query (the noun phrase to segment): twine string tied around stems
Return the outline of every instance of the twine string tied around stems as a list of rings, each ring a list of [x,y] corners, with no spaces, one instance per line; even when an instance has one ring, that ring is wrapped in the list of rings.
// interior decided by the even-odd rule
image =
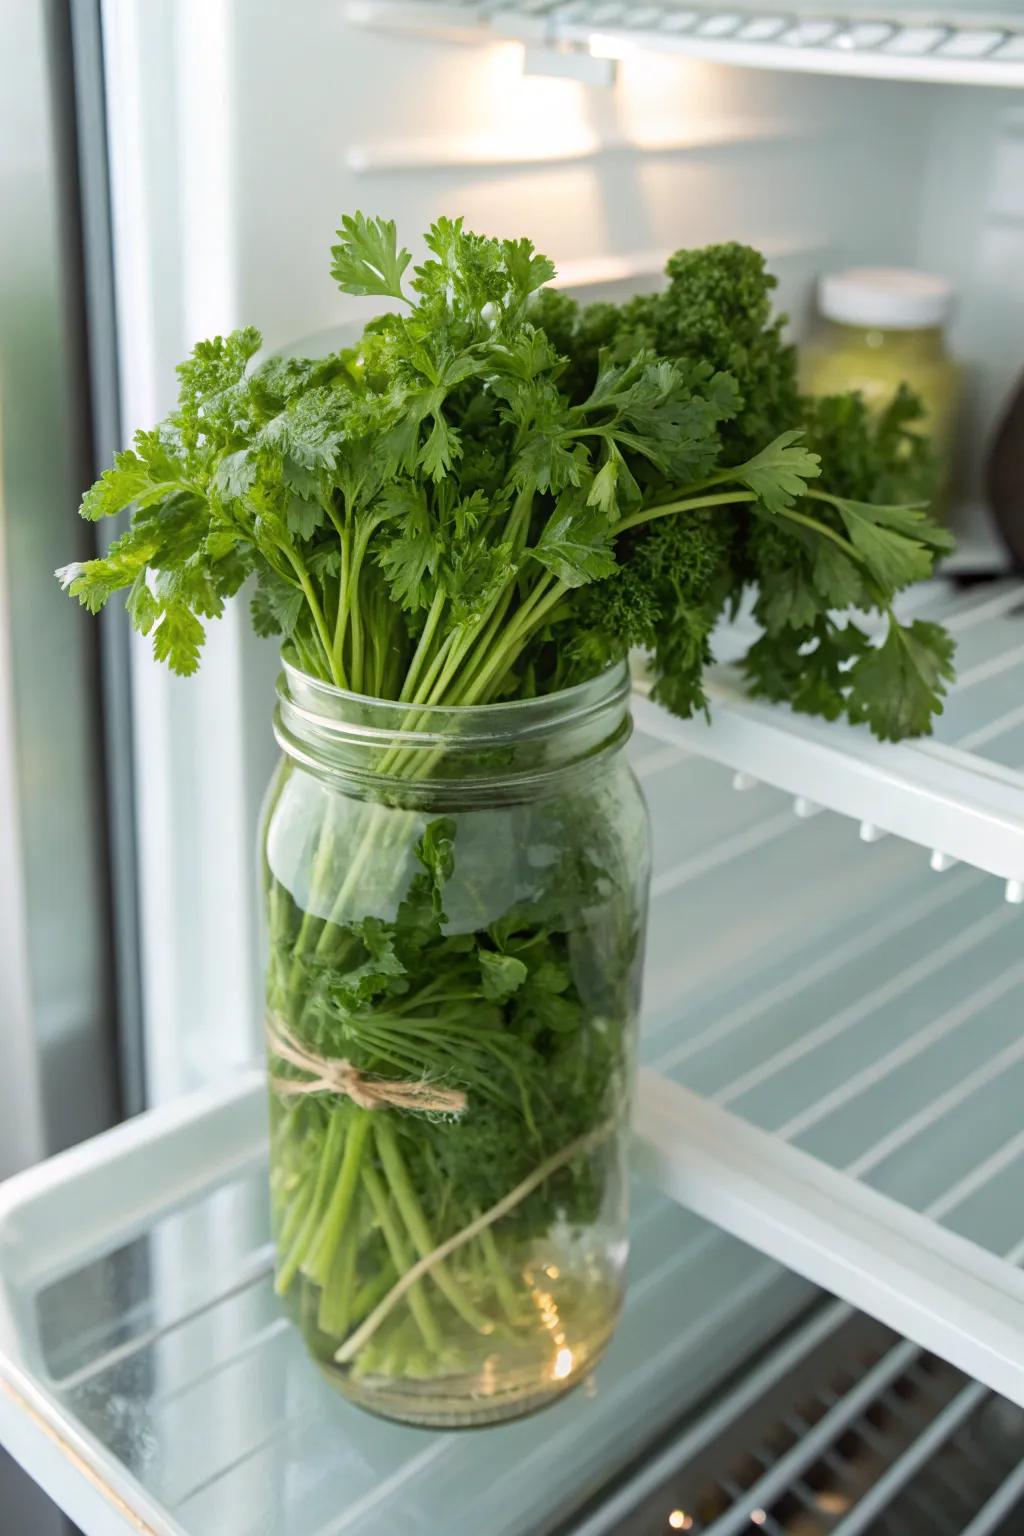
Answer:
[[[296,1068],[305,1075],[301,1078],[270,1074],[270,1085],[282,1098],[329,1093],[349,1098],[362,1110],[393,1108],[429,1113],[458,1114],[465,1110],[468,1098],[463,1091],[424,1081],[407,1081],[384,1079],[366,1074],[344,1058],[321,1056],[298,1039],[279,1014],[268,1014],[266,1021],[266,1038],[269,1051],[276,1058]]]

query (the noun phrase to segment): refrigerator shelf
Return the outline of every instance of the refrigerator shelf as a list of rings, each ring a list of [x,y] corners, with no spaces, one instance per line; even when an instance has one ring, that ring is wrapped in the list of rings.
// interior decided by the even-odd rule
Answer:
[[[680,721],[652,703],[642,665],[637,670],[636,726],[667,744],[704,755],[734,770],[736,789],[747,790],[766,782],[793,795],[795,814],[805,817],[824,807],[859,821],[861,839],[871,844],[890,832],[929,849],[932,869],[941,873],[960,861],[1003,879],[1008,902],[1024,900],[1024,585],[1008,582],[959,595],[938,586],[919,599],[914,616],[941,619],[957,639],[957,679],[932,738],[894,744],[876,742],[866,728],[823,721],[747,696],[738,669],[727,664],[711,668],[708,688],[712,720]],[[739,652],[749,635],[732,644]]]
[[[453,1531],[530,1532],[579,1481],[598,1481],[623,1454],[623,1367],[612,1355],[598,1370],[595,1386],[539,1418],[476,1437],[427,1435],[370,1419],[341,1402],[317,1374],[289,1325],[277,1315],[269,1283],[270,1250],[252,1225],[262,1190],[263,1085],[255,1073],[235,1088],[205,1095],[171,1113],[156,1111],[12,1183],[0,1213],[5,1299],[0,1355],[0,1439],[88,1536],[206,1536],[338,1536],[388,1527]],[[795,1309],[780,1299],[781,1273],[721,1234],[708,1230],[690,1236],[688,1266],[664,1254],[677,1290],[696,1276],[688,1329],[659,1338],[648,1310],[657,1267],[635,1284],[620,1358],[647,1322],[647,1371],[699,1390],[679,1343],[715,1335],[717,1350],[750,1348],[743,1312],[770,1304],[776,1324]],[[996,1309],[987,1324],[988,1348],[1008,1352],[996,1376],[1019,1385],[1024,1356],[1024,1277],[946,1233],[911,1268],[939,1313],[960,1310],[954,1331],[964,1338],[983,1294]],[[640,1161],[698,1204],[708,1174],[723,1188],[747,1156],[718,1142],[718,1129],[735,1138],[737,1127],[710,1124],[690,1098],[674,1106],[668,1086],[650,1078],[642,1086]],[[100,1270],[112,1290],[131,1286],[130,1257],[148,1237],[150,1274],[132,1306],[82,1327]],[[778,1207],[790,1198],[773,1180],[778,1161],[771,1158],[754,1180]],[[874,1265],[880,1314],[891,1315],[883,1292],[897,1270],[883,1255]],[[216,1224],[231,1210],[230,1252],[214,1242]],[[717,1251],[717,1296],[701,1271]],[[460,1486],[460,1524],[453,1526],[448,1495]],[[839,1231],[846,1212],[838,1201],[826,1221]],[[533,1495],[509,1481],[530,1468]],[[918,1352],[906,1343],[893,1356],[906,1366]],[[972,1383],[969,1403],[982,1402],[986,1387]],[[665,1157],[673,1143],[691,1170]],[[195,1271],[186,1268],[191,1225]],[[140,1205],[139,1178],[150,1188]]]
[[[639,735],[633,748],[659,830],[640,1099],[631,1295],[620,1331],[592,1386],[538,1417],[479,1436],[431,1435],[375,1421],[342,1403],[316,1373],[272,1297],[266,1209],[263,1088],[259,1074],[143,1117],[12,1181],[0,1195],[0,1437],[90,1536],[138,1531],[170,1536],[367,1536],[383,1528],[525,1536],[559,1508],[568,1512],[644,1450],[648,1438],[736,1368],[815,1296],[810,1280],[863,1308],[996,1390],[1024,1402],[1024,1234],[1022,1230],[1024,1045],[1019,1034],[1020,916],[978,872],[962,867],[935,883],[913,850],[895,839],[867,849],[837,816],[797,821],[774,790],[736,798],[722,769]],[[758,845],[743,883],[720,850],[726,827]],[[699,804],[701,816],[670,818],[669,804]]]
[[[673,1508],[694,1536],[739,1536],[757,1525],[770,1536],[801,1532],[806,1536],[853,1536],[866,1531],[927,1532],[932,1536],[1011,1536],[1024,1503],[1024,1411],[998,1398],[960,1372],[839,1303],[817,1311],[771,1350],[690,1426],[637,1468],[591,1516],[573,1529],[572,1536],[660,1536]]]
[[[794,817],[789,794],[766,784],[737,796],[729,769],[639,728],[629,749],[652,809],[655,865],[646,995],[631,1289],[623,1323],[593,1385],[535,1419],[477,1436],[429,1435],[372,1420],[343,1403],[321,1379],[273,1300],[265,1194],[264,1107],[259,1073],[138,1119],[13,1181],[0,1192],[0,1438],[89,1536],[155,1532],[167,1536],[373,1536],[381,1528],[526,1536],[559,1508],[568,1512],[644,1451],[650,1438],[740,1367],[825,1286],[1018,1401],[1024,1400],[1024,1175],[1021,914],[983,873],[962,863],[937,880],[916,847],[895,836],[867,846],[843,816]],[[976,610],[978,599],[945,594],[947,617]],[[984,598],[1006,606],[1000,623],[1013,624],[1009,592]],[[459,1484],[458,1524],[452,1524],[450,1489]]]
[[[261,1073],[249,1072],[234,1087],[202,1093],[179,1106],[149,1113],[11,1182],[0,1196],[0,1441],[89,1536],[375,1536],[383,1528],[449,1536],[526,1536],[544,1525],[554,1508],[570,1509],[643,1447],[654,1427],[679,1411],[679,1382],[696,1399],[807,1305],[812,1288],[648,1190],[634,1200],[634,1288],[618,1333],[593,1382],[541,1416],[477,1435],[431,1433],[378,1421],[345,1403],[321,1377],[274,1299],[265,1194],[264,1089]]]
[[[518,39],[532,49],[550,50],[549,73],[575,74],[587,83],[609,83],[611,75],[598,75],[594,62],[654,51],[750,67],[910,81],[990,85],[1014,88],[1024,84],[1024,34],[1020,18],[999,11],[935,8],[923,12],[895,1],[862,12],[855,0],[833,11],[804,4],[779,6],[740,4],[732,8],[665,0],[650,4],[637,0],[349,0],[344,14],[352,24],[473,41]],[[530,67],[544,72],[544,58],[533,56]]]

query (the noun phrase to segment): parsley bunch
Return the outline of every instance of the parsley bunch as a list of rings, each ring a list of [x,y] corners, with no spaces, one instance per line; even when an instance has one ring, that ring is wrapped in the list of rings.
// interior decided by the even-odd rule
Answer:
[[[735,245],[676,255],[664,293],[586,309],[546,287],[555,270],[526,240],[488,240],[442,218],[427,233],[428,259],[414,271],[391,222],[345,218],[331,267],[341,289],[398,306],[367,325],[357,345],[325,357],[253,361],[261,339],[251,328],[200,344],[180,369],[179,405],[164,423],[138,436],[82,501],[88,519],[130,512],[128,528],[103,557],[59,572],[66,587],[94,612],[122,590],[134,625],[177,673],[196,670],[207,622],[248,581],[256,631],[281,636],[286,657],[336,687],[409,705],[471,705],[550,692],[596,675],[635,644],[652,651],[657,696],[682,715],[706,706],[702,681],[715,625],[752,587],[763,632],[745,661],[752,687],[803,709],[867,721],[880,737],[926,732],[950,674],[951,642],[935,625],[898,623],[891,603],[950,543],[918,505],[931,465],[908,396],[874,419],[854,396],[814,404],[802,398],[760,256]],[[389,787],[379,795],[296,794],[293,822],[304,838],[297,869],[264,866],[269,932],[267,1002],[276,1040],[272,1180],[279,1261],[277,1279],[315,1351],[354,1384],[397,1384],[396,1412],[408,1411],[409,1383],[480,1382],[479,1391],[550,1392],[553,1319],[573,1334],[570,1368],[582,1372],[605,1344],[618,1301],[617,1258],[604,1265],[583,1235],[621,1209],[618,1126],[627,1095],[642,949],[645,856],[597,780],[523,808],[515,845],[546,852],[483,893],[460,813],[425,819],[430,800]],[[291,1065],[286,1037],[370,1080],[447,1085],[466,1098],[457,1117],[362,1104]],[[381,778],[422,777],[423,759],[395,744],[377,765]],[[878,646],[845,613],[851,607],[883,614],[887,638]],[[287,795],[292,765],[285,764],[269,799]],[[560,1244],[586,1262],[551,1266]]]
[[[392,223],[359,215],[342,220],[331,269],[343,292],[380,297],[401,307],[368,324],[358,345],[323,358],[252,361],[261,339],[252,328],[199,344],[181,369],[179,406],[161,426],[138,436],[82,501],[82,514],[93,519],[132,509],[130,527],[103,558],[64,567],[61,582],[93,612],[122,589],[135,627],[152,638],[155,655],[182,674],[196,669],[206,624],[250,576],[257,632],[282,635],[286,652],[310,673],[357,692],[419,703],[469,704],[557,689],[592,674],[632,644],[652,649],[658,697],[682,715],[705,705],[701,680],[716,621],[753,586],[762,634],[745,663],[752,687],[801,709],[868,722],[879,737],[925,733],[951,675],[951,641],[935,624],[900,625],[891,608],[898,590],[929,573],[950,542],[917,503],[928,460],[907,405],[877,426],[853,397],[813,407],[797,393],[794,357],[769,309],[772,284],[757,253],[732,245],[676,255],[664,294],[585,309],[546,287],[555,269],[527,240],[489,240],[441,218],[426,235],[430,258],[413,271]],[[844,614],[851,607],[883,614],[887,636],[880,646]]]

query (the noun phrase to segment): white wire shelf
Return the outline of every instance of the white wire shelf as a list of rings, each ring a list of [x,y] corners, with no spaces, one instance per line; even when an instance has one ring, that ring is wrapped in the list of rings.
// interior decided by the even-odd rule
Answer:
[[[1024,1400],[1024,1218],[1024,1138],[1018,1113],[1024,1090],[1022,925],[1024,917],[981,872],[962,866],[935,880],[916,848],[896,838],[866,845],[842,817],[795,818],[784,794],[764,786],[734,799],[734,817],[723,808],[729,776],[707,760],[683,756],[645,736],[635,750],[657,833],[646,1016],[640,1165],[645,1175],[687,1205],[1019,1402]]]
[[[643,1462],[595,1511],[572,1528],[572,1536],[620,1536],[665,1530],[665,1515],[679,1508],[694,1536],[742,1536],[756,1525],[768,1535],[881,1532],[926,1532],[933,1536],[1012,1536],[1024,1502],[1024,1414],[951,1367],[839,1303],[819,1310],[768,1352],[684,1431]]]
[[[981,873],[962,866],[935,881],[914,846],[894,837],[868,847],[840,816],[793,817],[786,795],[765,786],[736,796],[727,769],[638,732],[630,749],[651,803],[656,835],[642,1095],[630,1297],[620,1332],[592,1387],[535,1419],[473,1437],[427,1434],[373,1421],[339,1400],[311,1365],[273,1299],[264,1189],[264,1110],[260,1077],[134,1122],[13,1182],[0,1197],[0,1437],[90,1536],[141,1531],[178,1536],[375,1536],[381,1528],[526,1536],[641,1453],[647,1438],[740,1364],[824,1285],[1019,1400],[1024,1366],[1024,1133],[1020,1128],[1024,1051],[1019,1032],[1022,916]]]
[[[957,640],[957,679],[932,738],[894,744],[878,743],[866,728],[826,722],[748,697],[737,669],[727,664],[710,669],[711,720],[678,721],[646,698],[650,685],[640,668],[634,714],[639,728],[667,744],[692,750],[734,770],[738,789],[749,789],[761,781],[790,793],[798,817],[826,807],[858,821],[862,840],[873,843],[890,832],[928,849],[933,870],[942,872],[961,861],[1006,881],[1007,901],[1024,902],[1024,585],[1008,582],[959,595],[939,586],[918,600],[917,617],[935,617],[946,624]]]
[[[571,74],[576,56],[580,78],[600,83],[587,60],[622,58],[644,50],[676,54],[751,67],[878,78],[1017,87],[1024,83],[1024,18],[1018,12],[941,6],[925,10],[893,1],[864,9],[854,0],[833,8],[798,3],[779,6],[743,3],[727,6],[672,0],[440,0],[349,0],[345,13],[352,24],[472,41],[517,38],[532,48],[552,50],[552,69]]]

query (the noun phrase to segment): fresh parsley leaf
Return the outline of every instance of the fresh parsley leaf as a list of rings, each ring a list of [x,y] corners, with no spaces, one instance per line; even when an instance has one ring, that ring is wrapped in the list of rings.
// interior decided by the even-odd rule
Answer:
[[[478,954],[481,976],[482,995],[490,1001],[504,1003],[521,987],[528,974],[526,963],[514,956],[480,948]]]
[[[947,532],[930,521],[922,508],[874,505],[827,495],[824,500],[838,511],[852,543],[876,582],[888,593],[931,575],[935,554],[950,551],[953,541]]]
[[[285,514],[287,529],[298,541],[308,541],[324,521],[324,509],[318,502],[293,493],[288,497]]]
[[[513,292],[520,301],[524,301],[533,293],[556,276],[554,263],[547,257],[536,252],[534,245],[526,238],[516,240],[506,240],[501,243],[502,254]]]
[[[157,661],[165,661],[175,673],[184,676],[192,674],[198,667],[200,650],[204,639],[204,629],[200,622],[185,604],[171,601],[164,604],[161,615],[153,630],[153,652]]]
[[[331,274],[343,291],[354,295],[381,296],[403,299],[402,278],[412,257],[408,251],[398,247],[395,221],[367,218],[360,213],[342,218],[337,244],[331,248],[332,261]]]
[[[821,472],[818,456],[802,446],[802,430],[792,430],[783,433],[748,461],[730,470],[729,477],[753,491],[768,512],[775,514],[787,511],[806,490],[806,482],[819,476]]]
[[[435,483],[444,480],[451,470],[454,462],[462,454],[458,430],[448,425],[441,413],[437,412],[434,417],[433,426],[421,452],[420,462],[425,472]]]
[[[617,567],[612,544],[612,529],[601,507],[586,505],[579,496],[563,495],[536,545],[528,553],[568,587],[573,588],[612,574]]]
[[[930,733],[933,717],[941,712],[947,686],[954,676],[952,663],[954,647],[951,637],[938,625],[918,619],[904,626],[891,617],[885,643],[866,651],[852,666],[849,676],[851,692],[849,711],[852,720],[867,723],[881,740],[895,740]]]
[[[285,580],[280,574],[270,567],[263,566],[258,570],[257,583],[251,602],[251,616],[256,633],[262,636],[281,634],[287,637],[295,630],[303,610],[304,598],[301,587],[296,583]]]

